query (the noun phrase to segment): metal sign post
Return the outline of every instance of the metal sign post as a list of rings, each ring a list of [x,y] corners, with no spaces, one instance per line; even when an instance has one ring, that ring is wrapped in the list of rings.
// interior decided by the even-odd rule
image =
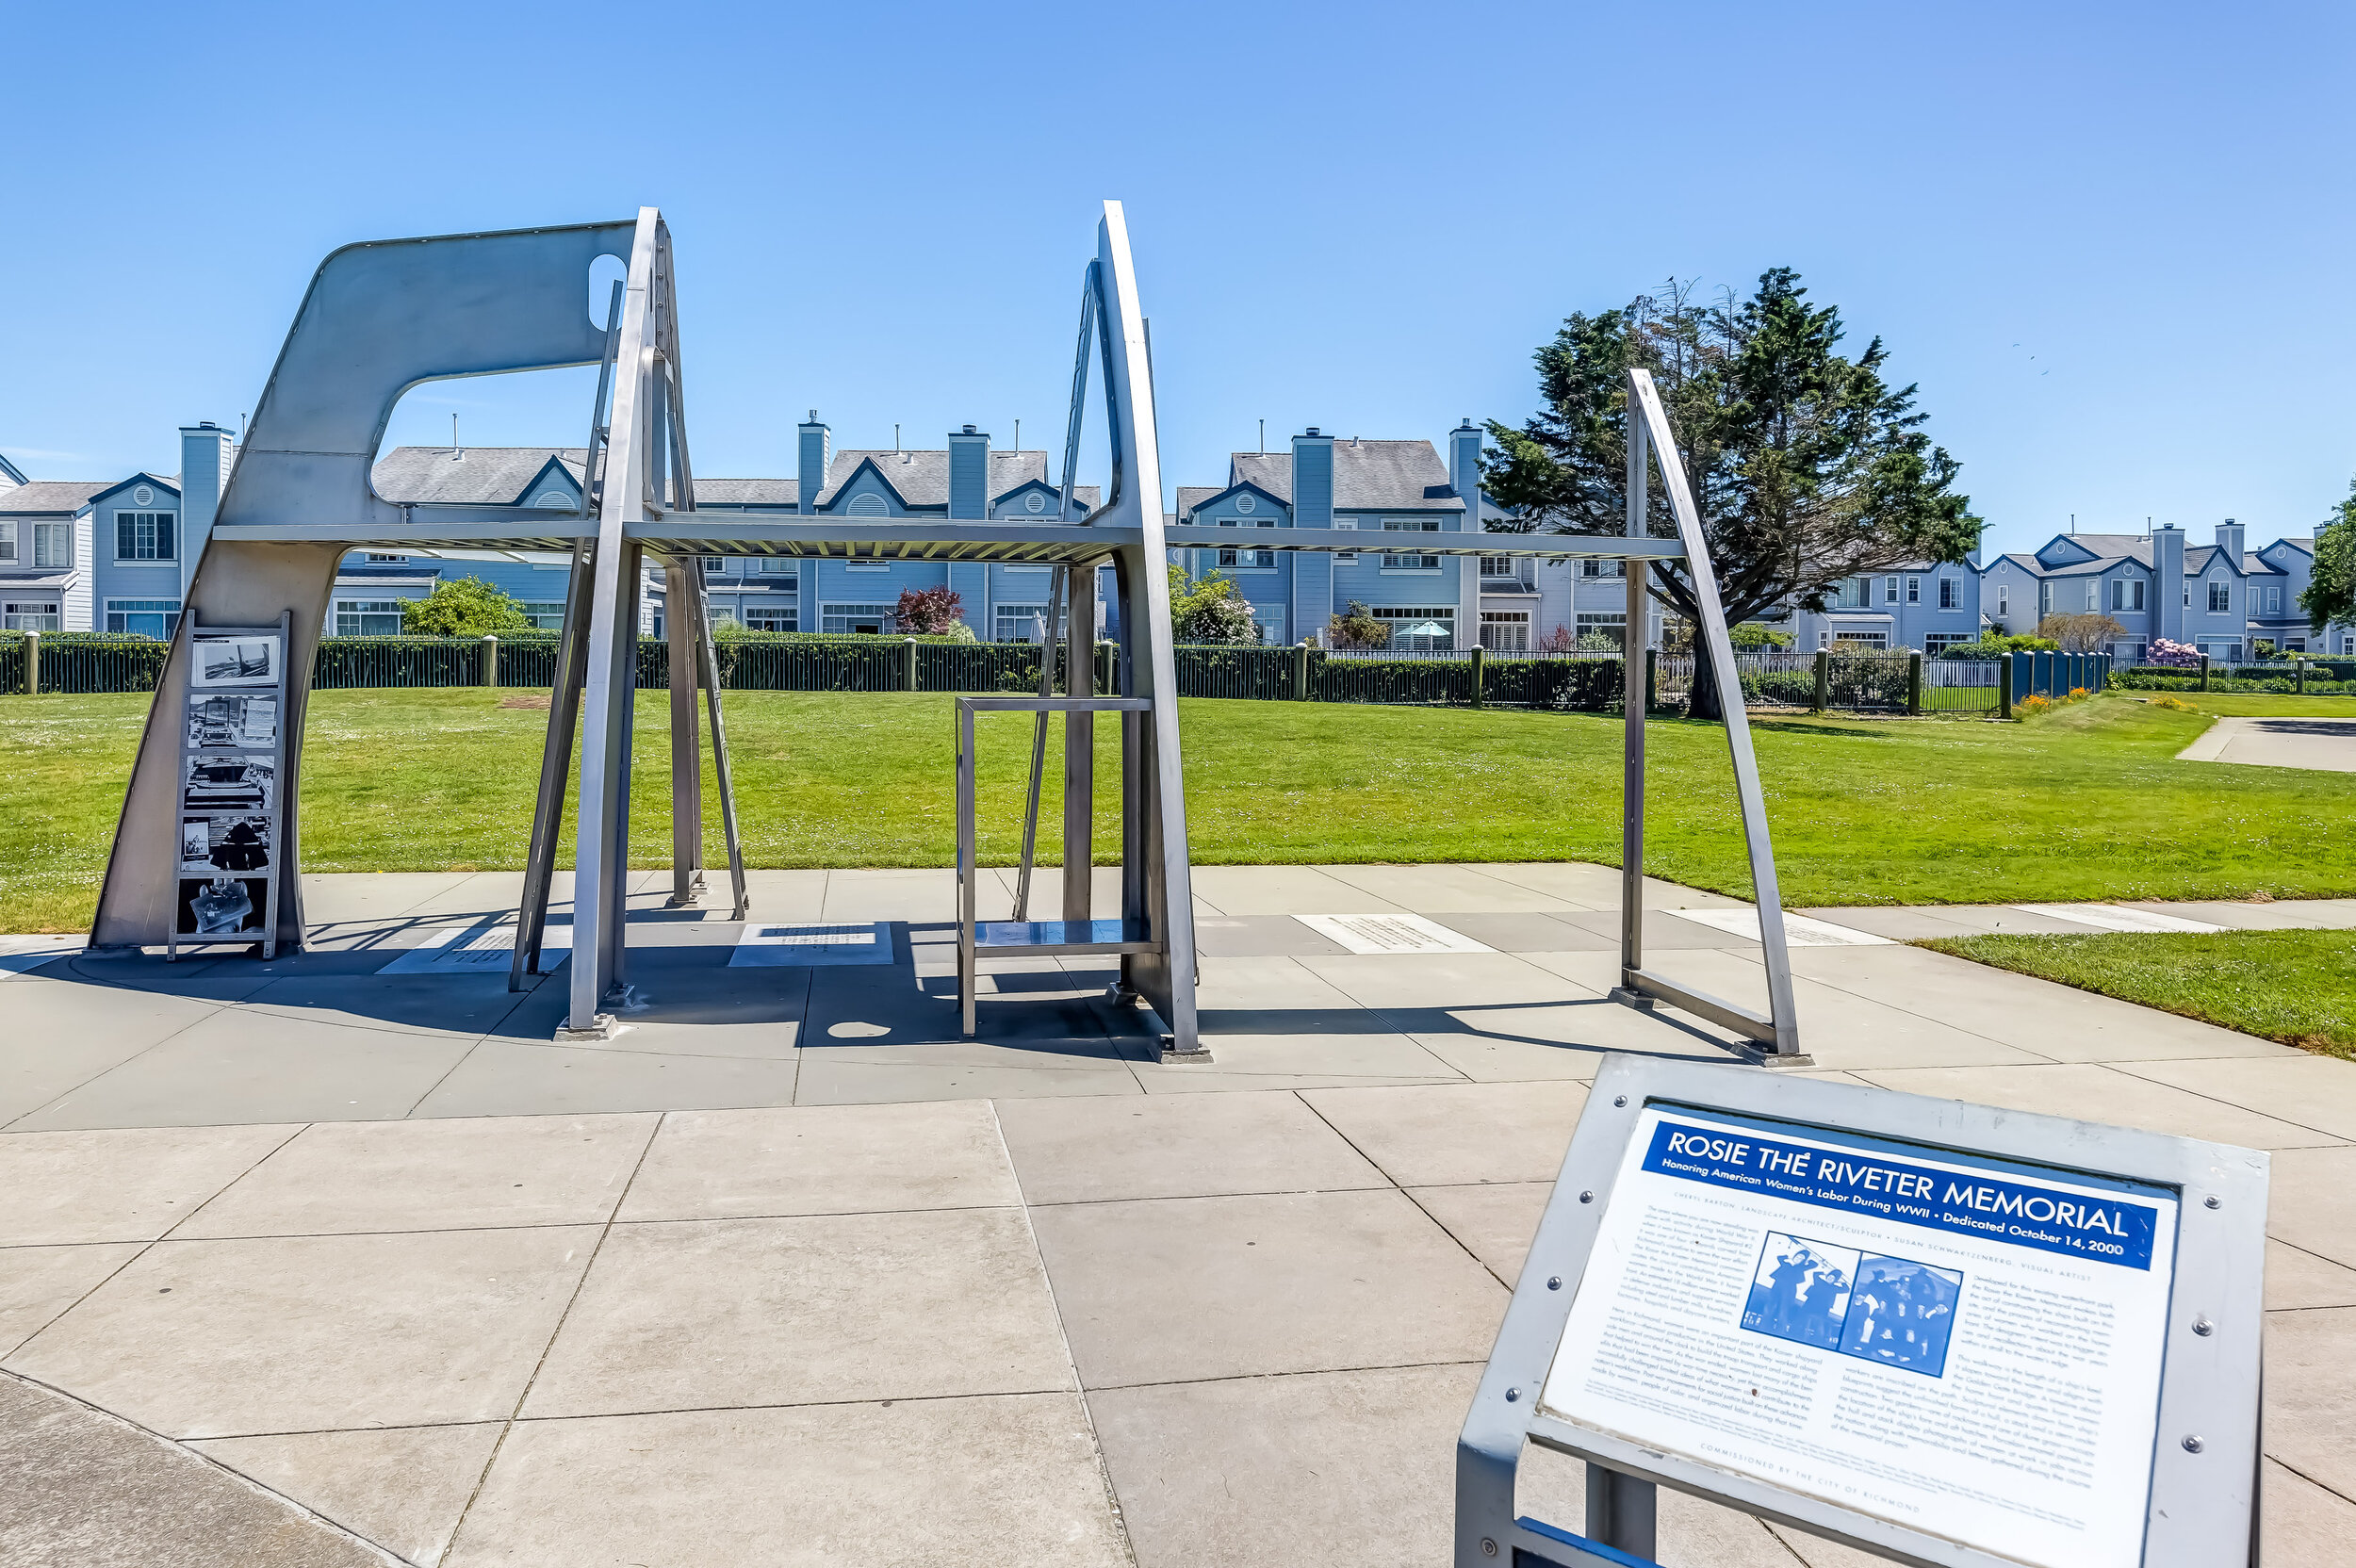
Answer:
[[[1662,1484],[1920,1568],[2209,1568],[2255,1562],[2266,1154],[2221,1145],[1738,1068],[1612,1055],[1598,1073],[1458,1444],[1456,1565],[1644,1565],[1654,1554],[1653,1489]],[[1513,1487],[1526,1443],[1584,1460],[1590,1493],[1581,1529],[1520,1512]]]

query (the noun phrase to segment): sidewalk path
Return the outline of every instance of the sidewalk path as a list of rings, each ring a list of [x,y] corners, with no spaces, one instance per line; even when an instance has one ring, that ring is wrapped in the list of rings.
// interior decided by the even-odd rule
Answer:
[[[1164,1567],[1444,1562],[1456,1430],[1596,1063],[1613,1049],[1725,1060],[1712,1030],[1615,1006],[1617,871],[1544,865],[1200,869],[1205,1067],[1164,1067],[1087,959],[1000,967],[982,1004],[983,1038],[956,1037],[946,872],[755,874],[763,921],[886,924],[891,963],[734,968],[735,926],[664,916],[646,877],[630,972],[647,999],[631,1033],[598,1049],[549,1044],[561,986],[512,997],[501,974],[378,972],[430,933],[476,928],[515,896],[500,876],[317,878],[319,949],[278,963],[64,958],[0,982],[0,1380],[27,1379],[145,1429],[151,1462],[87,1469],[85,1508],[107,1513],[168,1460],[235,1473],[410,1563],[1023,1564]],[[2267,1562],[2318,1568],[2356,1560],[2356,1066],[1892,941],[1831,940],[1792,952],[1803,1032],[1822,1072],[1884,1087],[2151,1128],[2269,1150]],[[1649,883],[1651,955],[1662,970],[1720,994],[1762,1001],[1763,972],[1735,901]],[[1689,1568],[1861,1568],[1857,1554],[1665,1494],[1662,1557]],[[41,1560],[56,1523],[0,1488],[0,1556]],[[2099,928],[2016,910],[1974,916],[2008,928]],[[1843,931],[1907,911],[1808,910]],[[271,1560],[228,1529],[219,1558]],[[1575,1465],[1546,1488],[1576,1497]]]
[[[2221,717],[2195,743],[2178,755],[2177,760],[2348,772],[2356,772],[2356,716],[2344,717]]]

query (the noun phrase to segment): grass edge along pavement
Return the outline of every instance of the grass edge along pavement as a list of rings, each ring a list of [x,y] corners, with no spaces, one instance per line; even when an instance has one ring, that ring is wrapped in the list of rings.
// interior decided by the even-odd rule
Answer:
[[[2213,721],[2209,714],[2101,694],[2021,724],[1790,715],[1754,719],[1753,727],[1787,905],[2332,896],[2356,894],[2356,837],[2327,830],[2356,814],[2356,776],[2173,760]],[[1184,699],[1190,830],[1199,864],[1618,861],[1621,726],[1616,716],[1513,710]],[[547,713],[530,693],[459,688],[318,692],[311,697],[303,781],[306,871],[463,871],[520,865]],[[943,694],[731,693],[728,722],[748,864],[762,867],[947,866],[954,857],[953,698]],[[0,932],[86,927],[149,698],[129,694],[0,699],[0,741],[11,758],[7,809],[0,812]],[[1663,718],[1648,729],[1647,872],[1695,888],[1751,896],[1721,727]],[[982,716],[982,861],[1010,865],[1018,853],[1030,720],[1015,714]],[[631,864],[669,863],[667,694],[639,694]],[[1100,854],[1111,847],[1119,727],[1099,724]],[[1060,767],[1050,760],[1042,840],[1052,863]],[[717,812],[707,806],[707,861],[722,864]]]
[[[2207,933],[1988,934],[1920,939],[1917,945],[2343,1059],[2356,1059],[2356,931],[2292,929]]]

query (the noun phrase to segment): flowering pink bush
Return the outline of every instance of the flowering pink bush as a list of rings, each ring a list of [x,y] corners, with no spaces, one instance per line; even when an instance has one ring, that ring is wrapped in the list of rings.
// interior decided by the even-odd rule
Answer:
[[[2150,645],[2147,655],[2148,661],[2151,664],[2187,667],[2197,667],[2201,662],[2201,651],[2194,645],[2159,638]]]

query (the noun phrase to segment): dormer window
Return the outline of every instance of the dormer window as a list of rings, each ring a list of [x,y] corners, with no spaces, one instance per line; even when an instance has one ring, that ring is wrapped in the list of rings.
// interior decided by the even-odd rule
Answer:
[[[845,508],[845,515],[859,517],[881,517],[889,515],[888,504],[881,495],[871,492],[861,494],[852,498]]]

